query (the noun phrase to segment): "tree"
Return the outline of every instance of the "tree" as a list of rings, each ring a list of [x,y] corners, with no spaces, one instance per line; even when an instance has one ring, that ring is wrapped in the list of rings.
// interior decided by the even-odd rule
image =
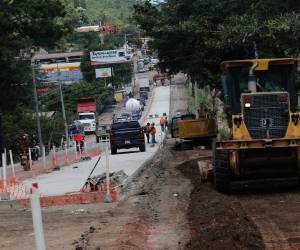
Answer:
[[[0,21],[1,25],[0,42],[0,64],[1,68],[0,79],[0,86],[1,90],[0,99],[0,108],[3,112],[14,110],[16,106],[20,102],[26,104],[30,103],[30,98],[28,98],[30,88],[29,88],[31,80],[30,73],[30,55],[31,49],[38,47],[51,47],[55,45],[68,29],[64,24],[63,19],[66,15],[64,2],[57,0],[17,0],[13,1],[9,0],[2,0],[0,3]]]
[[[33,107],[32,103],[32,99],[31,56],[35,49],[39,47],[51,48],[57,45],[64,34],[68,31],[70,27],[64,18],[66,17],[65,4],[65,0],[2,0],[0,3],[0,21],[1,25],[0,40],[0,65],[1,69],[0,74],[0,112],[4,115],[2,116],[3,126],[0,135],[4,135],[5,139],[4,141],[7,148],[14,149],[14,153],[17,153],[17,146],[16,142],[21,132],[34,133],[35,127],[34,118],[32,114]],[[50,122],[46,119],[41,119],[43,129],[47,127]]]
[[[161,63],[159,65],[162,71],[173,73],[181,71],[189,74],[193,81],[203,85],[218,82],[219,65],[222,60],[233,59],[253,58],[256,52],[260,57],[279,56],[298,56],[300,37],[299,31],[300,27],[300,3],[295,0],[280,1],[262,0],[239,1],[225,0],[168,0],[162,3],[154,5],[149,1],[136,5],[133,17],[147,35],[154,38],[152,45],[158,52]]]

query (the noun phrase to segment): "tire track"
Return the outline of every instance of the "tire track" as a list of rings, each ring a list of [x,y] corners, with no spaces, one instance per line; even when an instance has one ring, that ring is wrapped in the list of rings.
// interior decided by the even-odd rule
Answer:
[[[281,199],[290,195],[295,196],[299,199],[299,194],[275,194],[265,194],[261,197],[249,197],[237,198],[239,201],[243,209],[258,228],[262,236],[265,245],[265,249],[270,250],[279,250],[300,249],[300,229],[298,223],[298,218],[294,212],[294,205]]]

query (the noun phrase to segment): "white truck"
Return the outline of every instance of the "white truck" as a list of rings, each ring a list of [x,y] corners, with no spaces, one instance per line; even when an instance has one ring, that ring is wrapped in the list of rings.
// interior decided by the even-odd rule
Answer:
[[[78,121],[82,124],[84,132],[89,133],[95,133],[96,127],[96,102],[94,98],[82,98],[77,101],[77,105]]]

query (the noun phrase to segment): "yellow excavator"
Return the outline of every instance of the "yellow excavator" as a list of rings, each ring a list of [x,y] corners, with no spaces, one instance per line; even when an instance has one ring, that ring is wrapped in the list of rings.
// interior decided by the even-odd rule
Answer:
[[[250,186],[264,185],[270,183],[290,183],[295,181],[299,184],[300,150],[300,114],[297,110],[297,98],[295,80],[298,60],[290,58],[275,58],[271,59],[257,59],[226,61],[221,63],[222,74],[221,79],[224,98],[224,108],[231,132],[217,139],[213,151],[213,165],[214,181],[216,189],[225,193],[229,192],[233,189]]]

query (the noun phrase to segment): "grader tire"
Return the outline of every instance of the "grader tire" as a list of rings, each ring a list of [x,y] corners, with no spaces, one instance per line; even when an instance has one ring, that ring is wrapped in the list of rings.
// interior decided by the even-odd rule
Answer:
[[[230,164],[229,162],[229,152],[227,151],[216,151],[215,154],[214,178],[215,189],[216,188],[219,192],[228,194],[229,192],[230,194],[231,184]]]

